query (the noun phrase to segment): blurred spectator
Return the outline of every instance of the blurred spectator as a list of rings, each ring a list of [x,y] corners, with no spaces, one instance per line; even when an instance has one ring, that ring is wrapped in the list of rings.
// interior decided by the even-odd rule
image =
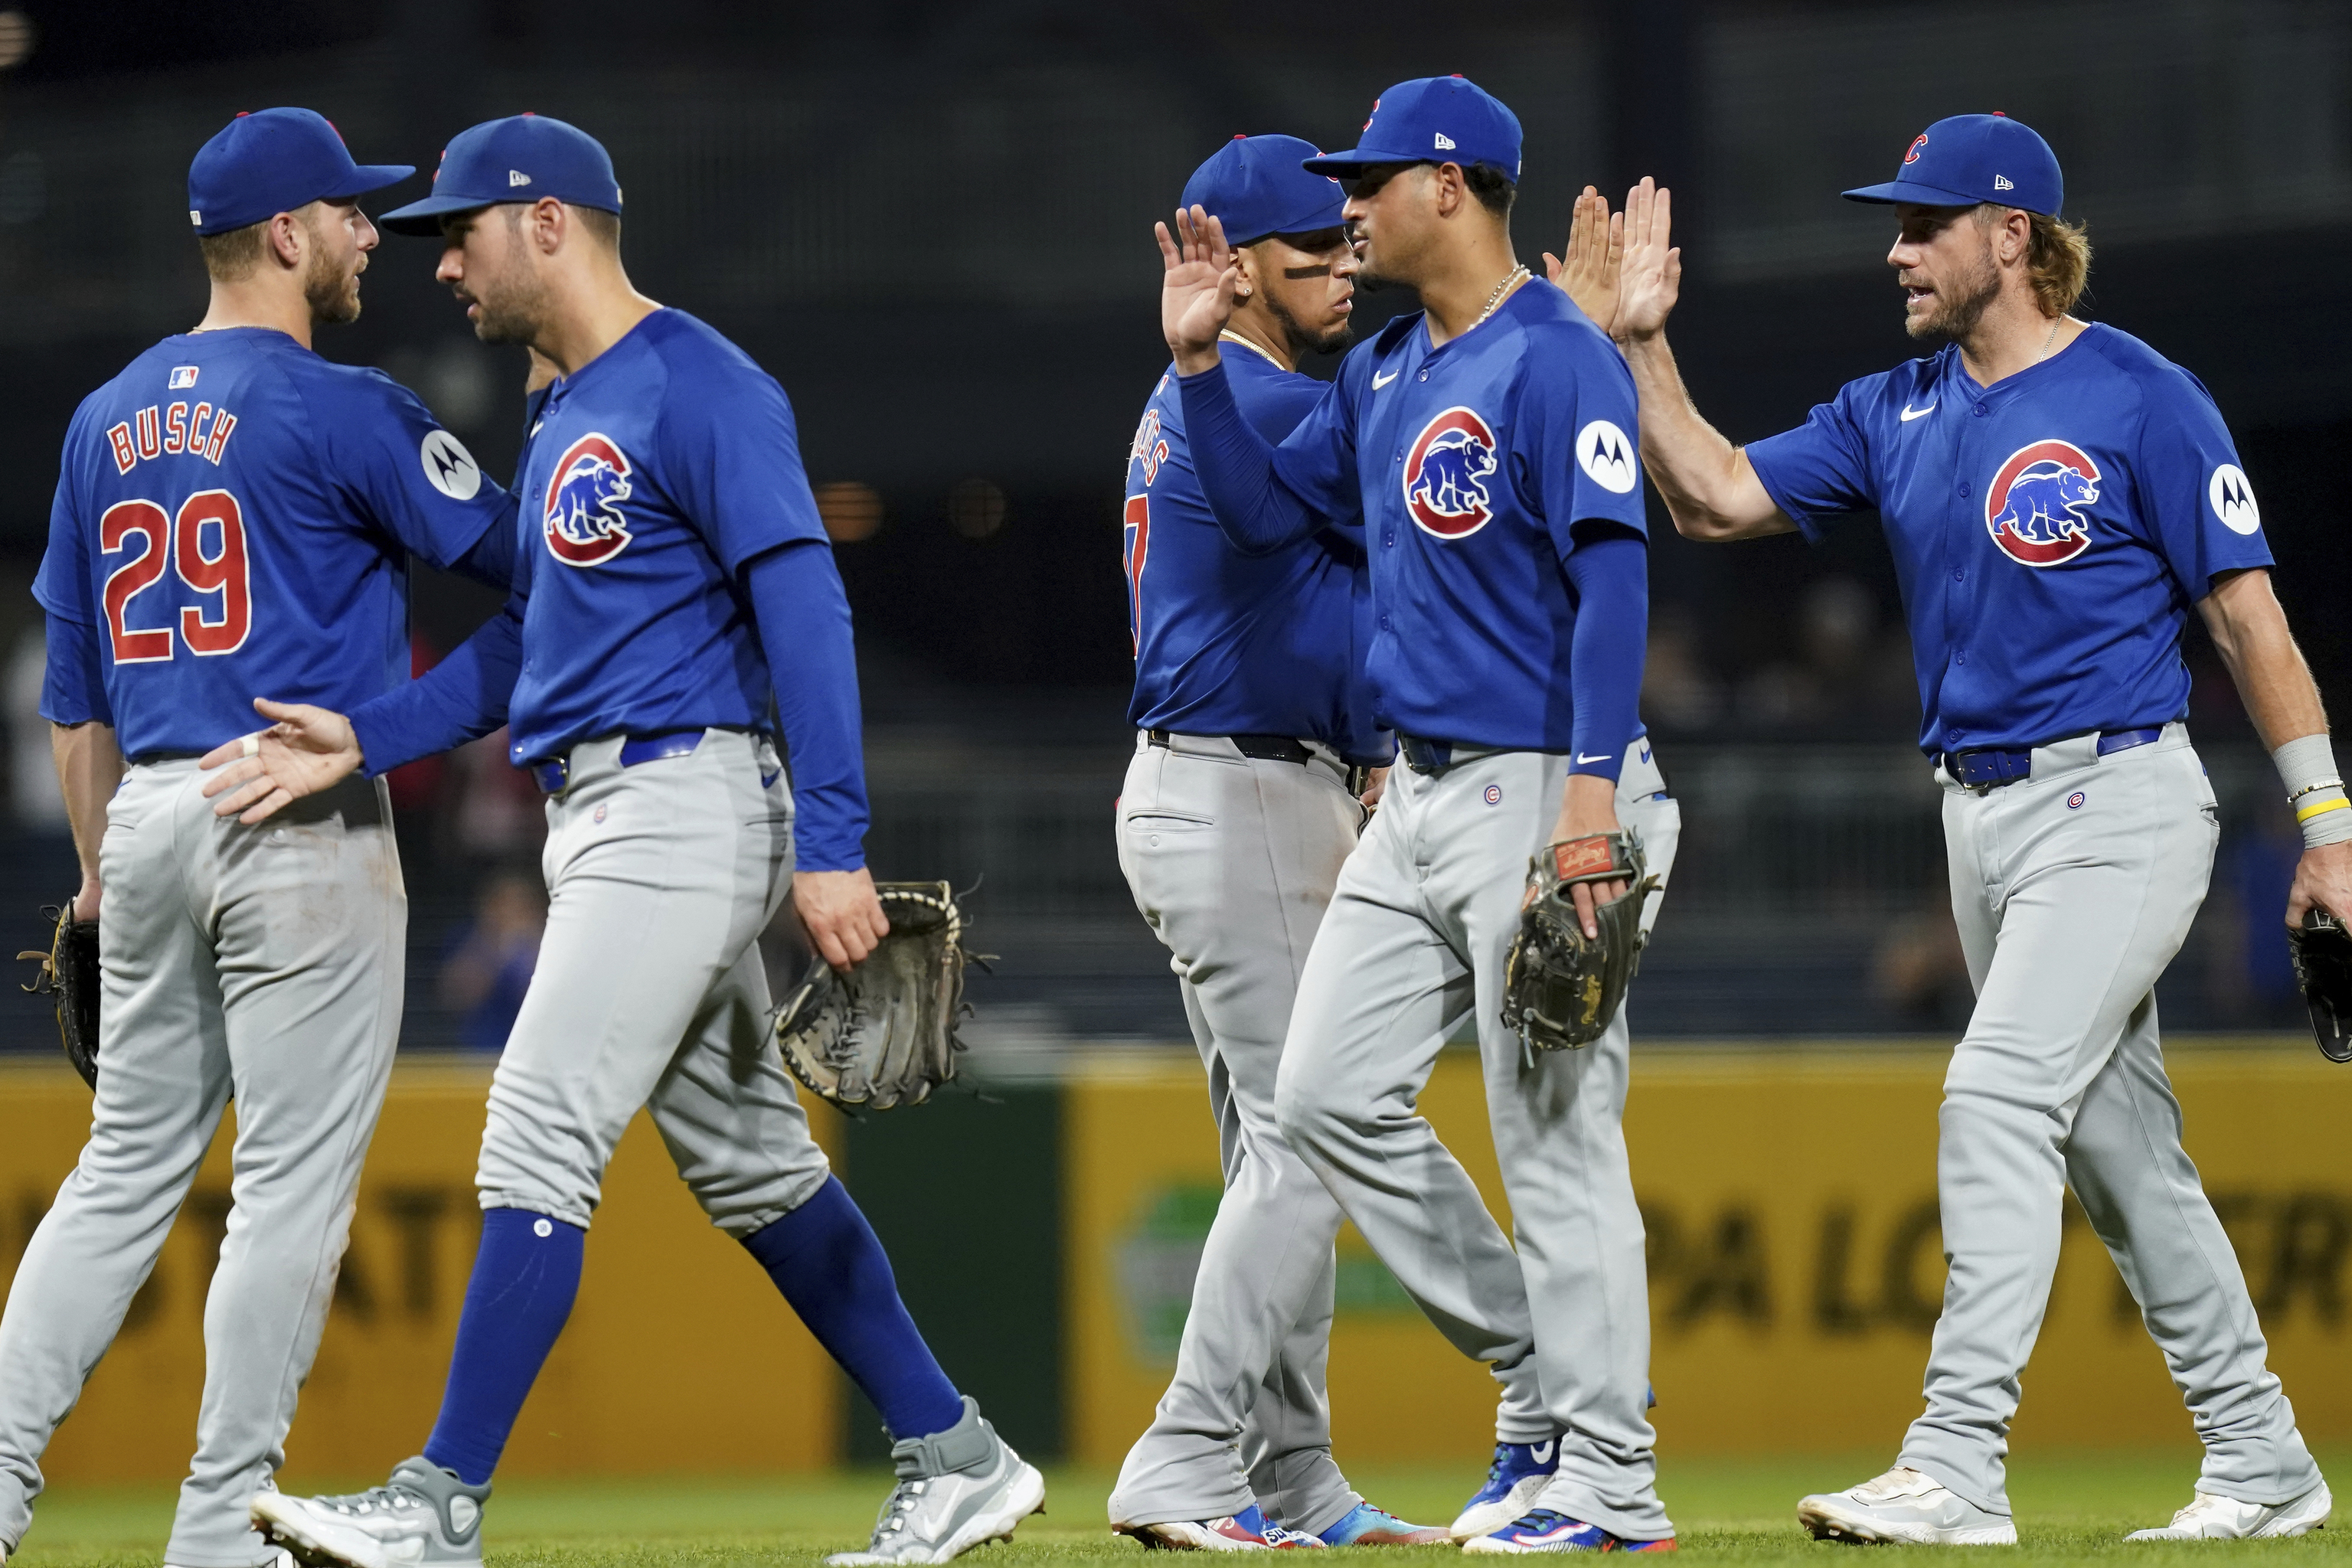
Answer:
[[[1719,721],[1722,706],[1722,690],[1705,668],[1696,618],[1689,609],[1680,605],[1653,605],[1641,699],[1641,712],[1645,721],[1669,731],[1691,731],[1705,729]]]
[[[38,619],[27,621],[9,656],[6,678],[12,805],[15,821],[21,828],[40,833],[64,833],[69,828],[65,805],[57,780],[52,756],[49,724],[37,713],[46,665],[45,632]]]
[[[426,811],[437,805],[447,767],[445,754],[425,757],[392,770],[387,776],[387,785],[395,813],[404,816],[413,812]],[[412,634],[412,678],[421,678],[438,663],[443,654],[421,634]]]
[[[467,852],[497,858],[513,858],[536,852],[545,835],[544,798],[528,773],[513,765],[509,756],[509,733],[502,728],[448,754],[455,796],[450,825],[457,845]]]
[[[1891,921],[1873,957],[1873,979],[1875,996],[1900,1025],[1913,1028],[1954,1031],[1964,1029],[1974,1009],[1975,995],[1946,892],[1940,889],[1929,892],[1916,910]]]
[[[442,1005],[460,1016],[459,1037],[468,1049],[500,1051],[510,1031],[531,977],[546,921],[546,898],[540,878],[529,871],[512,868],[492,875],[478,893],[474,921],[450,943],[439,980]]]
[[[2287,894],[2304,847],[2301,832],[2276,790],[2258,787],[2226,825],[2215,879],[2202,918],[2215,926],[2207,950],[2214,998],[2233,1015],[2270,1024],[2294,1023],[2302,1016],[2301,994],[2294,983],[2283,921]]]

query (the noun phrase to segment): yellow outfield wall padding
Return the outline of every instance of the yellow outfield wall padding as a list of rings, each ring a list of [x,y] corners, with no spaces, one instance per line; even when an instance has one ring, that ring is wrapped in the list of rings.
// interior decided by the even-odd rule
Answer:
[[[520,1419],[500,1475],[753,1472],[830,1467],[839,1453],[841,1380],[759,1267],[696,1206],[648,1120],[640,1113],[616,1152],[586,1247],[583,1289],[569,1322]],[[436,1412],[480,1223],[471,1182],[485,1114],[489,1064],[465,1062],[398,1067],[361,1184],[351,1239],[321,1347],[288,1442],[289,1484],[375,1478],[422,1447]],[[50,1478],[79,1483],[169,1479],[186,1473],[202,1384],[202,1302],[227,1215],[231,1114],[223,1125],[148,1284],[43,1462]],[[90,1093],[61,1061],[0,1066],[0,1281],[11,1279],[28,1238],[88,1137]],[[810,1111],[820,1140],[837,1152],[838,1118],[820,1103]]]
[[[1944,1276],[1933,1160],[1945,1051],[1902,1044],[1827,1047],[1636,1047],[1625,1124],[1636,1188],[1646,1219],[1660,1451],[1894,1450],[1914,1415]],[[1190,1279],[1218,1192],[1217,1146],[1197,1058],[1175,1052],[1108,1060],[1077,1078],[1066,1100],[1067,1363],[1073,1458],[1115,1466],[1148,1421],[1171,1366]],[[2352,1069],[2330,1067],[2305,1044],[2268,1048],[2176,1047],[2168,1060],[2187,1120],[2187,1144],[2230,1231],[2304,1432],[2314,1441],[2352,1439],[2352,1327],[2346,1308],[2352,1248]],[[1440,1338],[1349,1229],[1341,1235],[1339,1304],[1328,1372],[1336,1448],[1344,1464],[1474,1458],[1492,1444],[1496,1384]],[[2028,1445],[2191,1444],[2189,1418],[2110,1259],[2069,1198],[2051,1310],[2029,1368],[2014,1440]],[[1475,1056],[1448,1051],[1421,1104],[1499,1215],[1507,1215]]]

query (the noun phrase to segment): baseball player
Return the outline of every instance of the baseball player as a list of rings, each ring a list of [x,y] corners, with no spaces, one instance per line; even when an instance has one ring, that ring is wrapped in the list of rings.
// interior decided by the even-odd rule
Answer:
[[[495,618],[469,642],[520,643],[520,675],[509,688],[439,676],[348,714],[304,707],[266,735],[255,758],[216,752],[218,811],[255,816],[362,768],[370,775],[509,722],[514,754],[548,794],[550,909],[536,972],[494,1076],[478,1180],[485,1220],[440,1414],[422,1453],[355,1497],[260,1497],[255,1521],[307,1560],[366,1568],[479,1563],[481,1509],[512,1425],[571,1309],[604,1164],[638,1107],[646,1107],[699,1204],[767,1269],[799,1315],[885,1415],[898,1476],[866,1551],[833,1563],[938,1563],[1012,1530],[1043,1503],[1043,1482],[943,1375],[902,1306],[882,1247],[812,1137],[769,1030],[769,994],[755,939],[789,893],[819,952],[845,969],[887,931],[861,850],[866,814],[848,605],[799,459],[792,410],[776,383],[707,325],[635,292],[618,255],[621,194],[604,147],[565,122],[527,114],[473,127],[449,142],[431,197],[386,216],[394,230],[444,236],[440,269],[485,341],[527,342],[554,366],[520,475],[520,614]],[[772,699],[794,763],[790,787],[770,729]]]
[[[90,1139],[23,1257],[0,1321],[0,1560],[20,1544],[43,1479],[37,1462],[148,1276],[231,1097],[237,1106],[231,1213],[204,1312],[206,1372],[196,1444],[164,1559],[178,1568],[247,1568],[279,1557],[248,1525],[250,1498],[269,1489],[327,1312],[401,1022],[406,908],[383,784],[349,779],[289,808],[266,828],[217,820],[200,792],[196,758],[250,726],[254,688],[349,708],[407,684],[407,557],[501,582],[511,574],[513,503],[415,398],[376,372],[332,363],[311,352],[318,325],[352,321],[375,232],[355,198],[411,175],[409,165],[357,165],[329,121],[307,109],[239,115],[195,155],[187,205],[210,279],[210,305],[194,331],[164,339],[84,401],[70,422],[36,597],[47,615],[48,657],[42,700],[83,870],[76,912],[100,921],[102,1043]]]
[[[1128,468],[1125,561],[1138,674],[1130,717],[1139,732],[1119,808],[1118,855],[1139,908],[1170,952],[1205,1069],[1223,1152],[1226,1189],[1202,1251],[1172,1382],[1108,1499],[1113,1527],[1150,1544],[1234,1551],[1307,1540],[1328,1546],[1445,1543],[1445,1529],[1410,1526],[1351,1491],[1332,1458],[1324,1379],[1341,1213],[1319,1180],[1283,1142],[1274,1120],[1275,1079],[1299,971],[1363,815],[1349,787],[1350,768],[1384,766],[1393,744],[1373,721],[1360,655],[1361,526],[1326,531],[1265,555],[1244,555],[1222,535],[1192,473],[1173,371],[1161,375],[1139,426]],[[1285,437],[1325,389],[1296,363],[1347,343],[1356,263],[1341,229],[1339,184],[1300,166],[1318,150],[1296,137],[1234,137],[1192,174],[1182,200],[1218,215],[1239,250],[1235,308],[1219,340],[1231,347],[1235,401],[1267,441]]]
[[[2004,1476],[2005,1438],[2060,1251],[2062,1193],[2071,1186],[2142,1308],[2207,1447],[2193,1501],[2142,1540],[2297,1535],[2326,1522],[2331,1500],[2274,1374],[2235,1254],[2181,1146],[2181,1112],[2163,1069],[2153,989],[2205,895],[2217,835],[2215,797],[2181,722],[2190,689],[2179,639],[2195,605],[2277,762],[2307,837],[2288,912],[2352,910],[2352,826],[2317,695],[2272,593],[2257,505],[2218,408],[2195,378],[2116,328],[2072,318],[2090,258],[2082,229],[2061,219],[2062,171],[2040,135],[1998,114],[1938,121],[1909,144],[1894,181],[1843,194],[1895,207],[1900,233],[1891,252],[1913,337],[1945,342],[1936,353],[1847,385],[1799,429],[1738,449],[1701,421],[1679,380],[1662,330],[1679,291],[1667,194],[1643,183],[1628,199],[1622,300],[1613,329],[1640,387],[1643,454],[1685,535],[1727,541],[1799,530],[1817,540],[1840,513],[1878,512],[1902,583],[1924,710],[1920,743],[1941,784],[1953,904],[1978,1002],[1946,1076],[1937,1173],[1949,1278],[1926,1372],[1926,1405],[1888,1473],[1842,1493],[1803,1499],[1799,1519],[1821,1538],[1969,1544],[2015,1541]]]
[[[1643,1241],[1620,1127],[1629,1044],[1622,1015],[1589,1050],[1534,1053],[1501,1023],[1502,977],[1533,858],[1549,844],[1631,827],[1662,875],[1670,868],[1680,826],[1635,714],[1646,620],[1646,543],[1630,383],[1604,338],[1559,289],[1523,287],[1507,218],[1521,162],[1518,121],[1502,104],[1459,77],[1407,81],[1381,95],[1355,150],[1306,163],[1350,184],[1345,209],[1364,277],[1413,286],[1424,305],[1349,354],[1335,384],[1279,445],[1242,416],[1219,338],[1239,281],[1215,218],[1195,208],[1162,243],[1168,267],[1164,307],[1192,465],[1222,529],[1245,552],[1309,538],[1331,518],[1361,520],[1370,589],[1367,679],[1403,754],[1370,825],[1347,861],[1302,973],[1275,1089],[1277,1128],[1430,1318],[1465,1352],[1504,1370],[1534,1360],[1543,1413],[1530,1430],[1507,1398],[1495,1472],[1453,1532],[1478,1552],[1660,1548],[1674,1536],[1654,1489]],[[1414,1104],[1440,1047],[1464,1021],[1475,1023],[1517,1253]],[[1626,891],[1621,880],[1580,896],[1580,915]]]

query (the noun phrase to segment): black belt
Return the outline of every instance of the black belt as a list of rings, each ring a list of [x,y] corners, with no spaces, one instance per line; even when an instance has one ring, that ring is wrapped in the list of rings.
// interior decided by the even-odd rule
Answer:
[[[1227,740],[1247,759],[1277,761],[1305,765],[1311,762],[1313,754],[1308,747],[1295,738],[1284,735],[1237,734],[1217,738]],[[1171,731],[1156,729],[1146,732],[1150,745],[1166,749],[1171,745]]]
[[[1956,782],[1973,787],[1991,788],[2026,780],[2031,776],[2032,748],[2012,749],[1986,748],[1940,753],[1940,764]],[[2161,726],[2100,733],[2095,754],[2102,756],[2159,741],[2164,730]]]
[[[1431,775],[1442,773],[1453,764],[1453,746],[1451,742],[1432,741],[1399,734],[1398,741],[1400,752],[1408,766],[1415,773]]]
[[[166,762],[195,760],[208,753],[195,751],[150,751],[126,758],[126,765],[143,765]]]

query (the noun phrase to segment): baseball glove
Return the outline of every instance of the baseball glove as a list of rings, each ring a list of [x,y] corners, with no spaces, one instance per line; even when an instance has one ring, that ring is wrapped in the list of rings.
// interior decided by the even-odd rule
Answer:
[[[1639,922],[1647,895],[1660,884],[1648,874],[1640,844],[1632,834],[1618,831],[1555,843],[1531,859],[1528,884],[1534,891],[1506,963],[1501,1017],[1529,1051],[1582,1047],[1600,1037],[1615,1016],[1637,967],[1643,941]],[[1586,938],[1571,896],[1574,886],[1622,879],[1630,885],[1626,895],[1594,910],[1598,938]]]
[[[32,983],[22,987],[26,993],[53,995],[60,1037],[67,1058],[88,1084],[95,1089],[100,1043],[100,967],[98,921],[75,920],[70,898],[62,907],[44,908],[42,914],[55,921],[51,949],[20,952],[18,959],[37,961],[39,966]]]
[[[2289,931],[2290,952],[2296,980],[2305,998],[2320,1052],[2334,1063],[2352,1062],[2352,936],[2342,922],[2326,910],[2315,907],[2307,911],[2302,930]]]
[[[963,947],[963,919],[949,883],[879,883],[877,890],[891,929],[876,950],[845,976],[817,956],[774,1017],[774,1033],[784,1061],[798,1080],[839,1107],[883,1110],[921,1103],[957,1073],[957,1055],[965,1048],[955,1033],[961,1017],[970,1010],[963,999],[964,968],[977,957]]]

